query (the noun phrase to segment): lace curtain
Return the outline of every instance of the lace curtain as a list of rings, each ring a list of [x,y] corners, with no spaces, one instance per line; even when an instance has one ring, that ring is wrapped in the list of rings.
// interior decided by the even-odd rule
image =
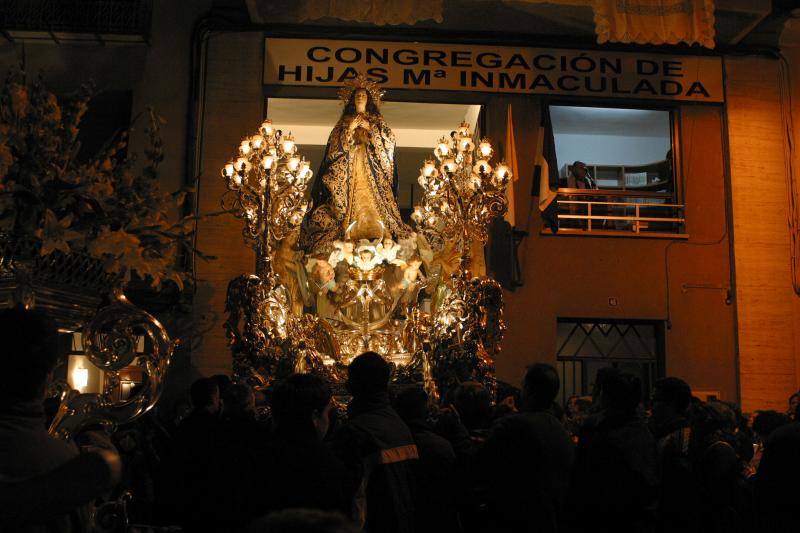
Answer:
[[[677,44],[683,42],[691,45],[697,43],[709,48],[714,48],[714,0],[502,0],[510,7],[522,4],[584,5],[593,7],[596,34],[599,43],[614,42],[645,44]],[[311,21],[327,18],[378,25],[413,25],[422,21],[443,22],[444,0],[297,0],[294,12],[298,22]],[[270,0],[246,0],[253,23],[264,23],[269,19],[267,6]]]
[[[659,45],[685,43],[690,45],[697,43],[709,48],[714,48],[714,0],[593,0],[596,35],[599,43],[616,42]]]

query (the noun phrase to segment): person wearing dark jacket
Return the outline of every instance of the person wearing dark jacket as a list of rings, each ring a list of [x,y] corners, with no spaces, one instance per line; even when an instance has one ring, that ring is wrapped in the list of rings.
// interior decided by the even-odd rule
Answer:
[[[691,432],[688,412],[692,398],[690,386],[684,381],[675,377],[665,377],[655,383],[652,398],[652,415],[650,419],[650,428],[657,443],[661,476],[661,494],[658,506],[658,523],[657,530],[661,532],[676,532],[689,530],[693,514],[686,511],[692,507],[695,498],[692,468],[689,456],[689,445]]]
[[[560,420],[554,414],[552,407],[560,387],[558,375],[552,365],[536,364],[529,367],[524,378],[520,413],[506,416],[495,423],[485,446],[479,453],[480,470],[489,478],[489,506],[492,523],[497,525],[497,531],[522,531],[555,532],[559,530],[559,519],[564,508],[574,453],[572,441]]]
[[[221,439],[225,442],[261,442],[266,440],[269,433],[267,424],[263,423],[256,418],[255,396],[253,390],[248,384],[238,383],[229,386],[225,396],[220,426]]]
[[[737,449],[741,432],[737,427],[737,414],[729,405],[723,402],[713,400],[693,408],[689,456],[692,462],[694,485],[694,505],[692,510],[697,531],[735,533],[753,531],[755,527],[753,499],[749,484],[745,481],[746,465],[750,458],[741,456]]]
[[[575,531],[613,531],[623,533],[646,532],[652,529],[658,492],[658,476],[656,443],[649,429],[637,412],[641,397],[641,384],[638,378],[630,374],[612,373],[606,377],[599,392],[600,412],[590,418],[579,433],[574,472],[570,488],[570,515],[576,523]]]
[[[454,498],[456,487],[453,481],[456,456],[452,446],[449,441],[434,432],[427,419],[428,411],[428,395],[421,386],[409,386],[400,391],[394,401],[395,409],[410,429],[417,446],[420,460],[417,464],[416,474],[417,486],[417,496],[416,513],[417,531],[458,531],[458,526]]]
[[[273,438],[266,442],[257,444],[253,447],[256,457],[256,479],[260,479],[258,488],[254,490],[256,510],[262,515],[272,511],[298,507],[349,513],[349,496],[345,491],[347,473],[343,464],[323,442],[329,428],[332,405],[332,394],[328,383],[320,376],[313,374],[293,374],[275,386],[270,397],[273,420],[275,427]]]
[[[348,407],[348,421],[333,435],[332,446],[350,472],[354,490],[353,505],[353,518],[372,533],[409,533],[415,530],[415,514],[414,503],[415,493],[414,464],[418,458],[418,451],[410,430],[391,406],[388,395],[388,384],[392,368],[378,353],[367,352],[355,358],[349,366],[347,386],[353,397]]]
[[[181,421],[177,428],[176,435],[177,444],[185,451],[189,450],[193,451],[197,450],[203,453],[208,449],[216,445],[219,438],[220,409],[221,405],[219,388],[215,381],[209,378],[200,378],[191,384],[190,392],[193,409],[189,415]]]
[[[165,520],[182,525],[188,531],[200,531],[206,524],[204,512],[224,490],[217,481],[217,462],[211,459],[217,457],[221,442],[220,421],[220,396],[217,384],[211,378],[199,378],[190,386],[190,394],[193,408],[190,414],[180,422],[176,429],[174,450],[165,458],[155,496],[159,510]]]
[[[12,484],[30,482],[28,486],[47,485],[34,480],[49,479],[49,474],[75,461],[80,454],[75,442],[57,439],[48,434],[43,404],[46,389],[59,358],[58,330],[55,323],[42,313],[17,307],[0,311],[0,337],[3,341],[4,366],[0,378],[0,482]],[[4,498],[0,502],[0,530],[21,532],[42,531],[65,533],[89,530],[88,509],[79,504],[87,502],[73,499],[77,494],[49,494],[38,495],[42,499],[50,497],[59,508],[60,513],[49,515],[42,513],[25,512],[19,508],[11,509],[13,503]],[[85,480],[74,480],[76,493],[91,489],[92,482],[88,475]],[[6,515],[6,507],[21,514],[15,516],[12,511]],[[6,486],[4,492],[14,491]],[[2,524],[8,518],[9,524]]]
[[[205,482],[194,496],[191,522],[184,523],[188,531],[239,531],[251,521],[275,511],[300,507],[345,513],[349,511],[348,499],[343,490],[347,478],[344,466],[324,444],[323,439],[327,432],[332,401],[330,388],[323,378],[312,374],[293,374],[275,385],[269,398],[275,427],[271,436],[246,439],[246,433],[241,433],[238,439],[225,439],[204,458],[201,468]],[[225,409],[230,409],[233,404],[227,401]],[[232,385],[230,390],[235,390],[239,385]]]
[[[800,407],[797,407],[794,418],[795,422],[783,425],[772,432],[768,439],[755,479],[755,492],[758,514],[759,530],[765,533],[776,533],[786,531],[791,531],[797,527],[797,484],[800,477],[800,420]]]

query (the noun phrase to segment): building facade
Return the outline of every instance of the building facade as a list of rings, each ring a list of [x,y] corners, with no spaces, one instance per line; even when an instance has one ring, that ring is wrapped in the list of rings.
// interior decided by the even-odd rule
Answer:
[[[301,130],[310,140],[304,152],[316,165],[324,142],[317,133],[336,121],[336,80],[350,68],[369,69],[378,81],[390,81],[386,100],[404,137],[400,209],[413,205],[415,172],[434,145],[418,141],[463,111],[507,155],[513,137],[517,178],[513,184],[513,225],[519,240],[515,261],[488,251],[489,270],[513,261],[518,271],[504,293],[507,331],[497,366],[498,378],[516,385],[530,362],[551,362],[561,371],[564,396],[590,393],[596,368],[614,365],[640,374],[646,383],[668,374],[688,380],[698,395],[740,402],[744,409],[784,409],[788,396],[800,387],[800,298],[797,291],[800,159],[789,140],[800,137],[800,78],[800,31],[793,15],[763,5],[738,8],[735,2],[717,2],[717,51],[685,46],[596,45],[588,6],[531,5],[519,12],[503,3],[469,12],[465,2],[443,1],[443,21],[383,26],[330,18],[307,20],[308,13],[288,2],[208,2],[153,2],[150,29],[140,43],[93,44],[8,31],[0,52],[4,66],[24,63],[29,74],[43,69],[46,81],[66,93],[81,79],[93,78],[101,86],[131,93],[131,114],[150,104],[166,117],[164,188],[195,184],[197,212],[217,212],[225,187],[218,170],[231,158],[241,138],[253,131],[265,115],[292,125],[302,148]],[[242,244],[239,220],[216,216],[198,223],[197,247],[217,260],[193,264],[199,281],[193,300],[194,335],[182,370],[207,374],[230,373],[231,359],[222,325],[227,281],[254,268],[254,254]],[[549,181],[559,192],[562,231],[553,235],[540,214],[542,157],[553,139],[556,169]],[[574,160],[585,162],[601,189],[581,190],[568,180]],[[524,80],[499,57],[514,58],[514,50],[539,61]],[[774,22],[773,47],[760,44]],[[559,75],[544,80],[533,76],[551,71]]]

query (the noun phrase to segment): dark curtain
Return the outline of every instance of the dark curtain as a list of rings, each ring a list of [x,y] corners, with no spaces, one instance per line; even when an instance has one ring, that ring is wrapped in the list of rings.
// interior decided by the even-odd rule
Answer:
[[[542,147],[541,159],[537,159],[534,169],[534,175],[532,192],[532,196],[536,197],[540,196],[541,179],[547,179],[549,188],[552,190],[556,189],[560,186],[554,135],[549,109],[549,105],[545,103],[542,110],[541,117],[541,122],[542,134],[544,135]],[[541,212],[541,216],[552,232],[556,234],[558,230],[557,203],[554,198]],[[547,163],[547,176],[542,177],[543,162]]]

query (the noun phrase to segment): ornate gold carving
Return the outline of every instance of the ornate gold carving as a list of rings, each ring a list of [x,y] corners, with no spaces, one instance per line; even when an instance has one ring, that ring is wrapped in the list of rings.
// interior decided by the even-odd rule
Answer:
[[[425,161],[420,178],[425,194],[413,217],[423,237],[417,236],[401,221],[392,189],[394,174],[394,136],[379,114],[344,115],[333,129],[319,176],[319,205],[308,215],[300,232],[300,246],[306,257],[295,256],[293,247],[274,248],[266,234],[277,240],[291,238],[296,218],[247,215],[247,204],[272,214],[275,202],[298,214],[306,204],[298,195],[300,189],[244,188],[251,169],[240,160],[222,172],[237,195],[236,213],[245,218],[245,238],[259,243],[259,275],[238,277],[228,285],[226,327],[234,357],[235,378],[263,386],[296,370],[318,372],[341,384],[348,361],[365,350],[377,351],[395,365],[397,382],[421,382],[435,399],[440,389],[467,379],[477,379],[494,389],[494,363],[504,327],[502,319],[502,291],[494,280],[472,278],[467,269],[471,255],[470,243],[486,241],[488,224],[506,211],[505,187],[511,176],[503,162],[491,167],[492,146],[484,139],[476,144],[468,125],[463,123],[449,138],[442,138],[435,151],[436,160]],[[304,264],[311,283],[302,289],[315,296],[318,316],[291,312],[292,299],[270,267],[274,259],[285,279],[292,275],[288,265]],[[344,98],[351,98],[356,87],[366,89],[375,103],[379,98],[376,86],[362,77],[348,87]],[[356,239],[353,227],[367,214],[370,238]],[[371,235],[376,216],[385,230],[383,235]],[[429,300],[431,312],[423,311],[422,300]],[[370,208],[364,209],[366,192]],[[361,122],[349,127],[359,117]]]
[[[436,252],[444,251],[447,242],[457,241],[462,259],[462,270],[467,268],[472,240],[486,242],[488,224],[495,218],[503,215],[507,211],[506,187],[511,178],[511,173],[505,163],[500,161],[493,170],[490,161],[493,151],[488,140],[482,139],[476,147],[468,124],[462,123],[450,136],[441,138],[434,152],[437,161],[427,160],[422,166],[418,180],[424,191],[420,205],[416,206],[412,217],[417,225],[418,231],[424,235]]]
[[[384,266],[377,266],[367,271],[354,267],[348,267],[348,273],[352,279],[360,281],[374,281],[382,278],[385,271]]]
[[[433,314],[430,336],[432,374],[439,387],[451,387],[461,381],[474,380],[479,381],[493,391],[495,387],[494,368],[494,358],[499,352],[505,326],[502,316],[502,290],[499,284],[492,279],[468,278],[464,272],[449,279],[447,293]]]

